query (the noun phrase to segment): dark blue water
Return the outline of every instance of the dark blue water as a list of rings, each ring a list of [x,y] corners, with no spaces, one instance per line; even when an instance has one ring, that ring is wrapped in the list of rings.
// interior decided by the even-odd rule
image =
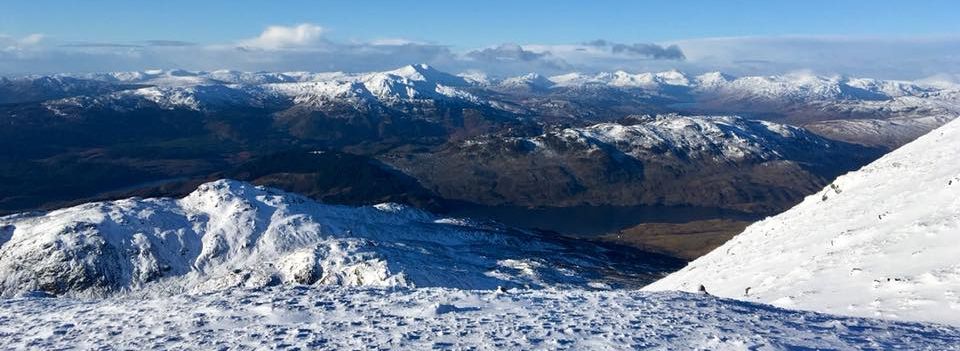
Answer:
[[[533,208],[517,206],[498,206],[462,205],[447,210],[446,215],[457,217],[465,217],[491,220],[516,227],[554,231],[562,234],[578,236],[595,236],[608,234],[644,223],[682,223],[713,219],[721,219],[751,221],[762,219],[763,215],[752,214],[726,209],[684,206],[588,206]]]

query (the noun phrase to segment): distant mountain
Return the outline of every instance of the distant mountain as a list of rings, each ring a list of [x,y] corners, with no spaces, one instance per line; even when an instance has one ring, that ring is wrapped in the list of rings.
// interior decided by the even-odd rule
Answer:
[[[461,109],[474,109],[485,115],[511,115],[515,118],[533,118],[539,121],[587,124],[612,121],[631,114],[682,113],[695,114],[735,114],[810,127],[817,132],[820,123],[828,123],[830,136],[847,141],[894,147],[916,135],[899,127],[905,125],[915,130],[929,130],[929,121],[914,121],[919,118],[953,119],[960,111],[960,87],[955,85],[802,74],[736,77],[717,72],[691,76],[675,70],[651,73],[630,73],[623,71],[596,74],[572,73],[548,77],[533,73],[515,77],[497,78],[478,73],[452,75],[420,63],[382,72],[358,73],[262,72],[162,70],[22,77],[0,81],[1,103],[45,101],[46,108],[60,115],[77,113],[78,109],[105,108],[125,110],[150,107],[204,111],[244,108],[292,109],[297,114],[318,112],[340,115],[345,111],[374,115],[379,120],[396,113],[418,115],[450,127],[463,127],[462,116],[443,121],[434,115],[459,114]],[[863,127],[837,122],[851,119],[881,121],[896,117],[899,123],[888,127],[883,122],[871,122],[878,137],[864,138],[857,134]],[[487,122],[511,117],[486,117]]]
[[[349,75],[340,73],[317,74],[275,73],[250,73],[226,71],[202,72],[172,71],[160,71],[104,74],[83,76],[96,82],[145,84],[151,87],[128,90],[103,96],[91,95],[47,103],[48,108],[57,109],[63,105],[81,108],[97,106],[121,108],[136,104],[138,100],[147,103],[153,103],[164,109],[177,109],[204,110],[224,108],[307,105],[318,108],[328,105],[351,105],[358,109],[364,109],[376,104],[395,106],[406,104],[430,104],[442,100],[459,101],[469,104],[483,104],[480,99],[460,89],[468,84],[464,79],[438,71],[427,65],[410,65],[391,71]]]
[[[874,146],[896,147],[918,136],[913,130],[928,131],[940,124],[930,125],[930,116],[946,122],[960,114],[960,87],[956,86],[860,78],[815,76],[805,74],[735,77],[716,72],[691,77],[677,71],[634,74],[618,71],[611,73],[588,74],[574,73],[549,77],[549,88],[536,98],[524,98],[516,103],[536,113],[602,121],[633,113],[681,112],[698,114],[735,114],[811,127],[814,131],[827,130],[820,127],[821,123],[830,124],[829,137]],[[861,120],[874,125],[871,136],[861,135],[858,123],[847,125],[845,120]],[[881,121],[892,118],[898,119],[894,126]],[[514,81],[518,78],[508,78],[504,82]]]
[[[754,121],[732,116],[661,116],[635,116],[616,123],[605,123],[585,127],[553,129],[532,137],[494,134],[453,143],[438,151],[392,158],[385,155],[384,161],[420,180],[423,185],[445,197],[494,205],[509,204],[538,207],[588,205],[658,205],[719,207],[748,211],[775,211],[793,204],[793,200],[815,190],[837,175],[852,169],[879,156],[880,150],[828,140],[799,128],[763,121]]]
[[[118,84],[96,80],[84,79],[69,77],[47,76],[30,76],[26,77],[8,78],[0,77],[0,104],[8,104],[37,102],[74,96],[107,94],[111,92],[139,87],[138,85],[126,83]]]
[[[123,193],[134,187],[187,178],[190,184],[222,177],[251,160],[292,151],[331,150],[383,161],[434,194],[418,194],[417,199],[452,199],[477,204],[552,206],[663,204],[716,206],[761,212],[776,211],[789,207],[839,173],[857,167],[960,114],[960,90],[951,85],[792,74],[766,77],[735,77],[715,72],[692,77],[681,72],[570,74],[548,77],[536,74],[497,78],[474,72],[454,76],[421,63],[383,72],[354,73],[262,72],[160,70],[90,74],[62,74],[13,78],[16,88],[0,112],[0,212],[28,210]],[[328,176],[313,174],[284,184],[276,174],[263,177],[277,187],[306,190],[325,198],[357,198],[335,196],[336,190],[306,183],[309,178],[323,185]],[[751,120],[796,125],[804,130],[782,127],[804,137],[771,139],[767,128]],[[701,124],[711,116],[740,116],[738,121]],[[703,189],[720,189],[714,197],[699,196]],[[336,189],[367,189],[338,183]],[[827,139],[816,143],[807,130]],[[37,183],[28,189],[18,186],[27,182]],[[731,157],[743,151],[743,159]]]
[[[842,176],[789,211],[754,224],[725,244],[691,263],[685,268],[645,288],[649,290],[674,290],[697,291],[702,284],[709,293],[720,296],[767,303],[787,308],[811,310],[836,314],[960,324],[960,269],[956,259],[960,230],[960,163],[956,162],[960,146],[960,121],[953,121],[902,147],[857,171]]]

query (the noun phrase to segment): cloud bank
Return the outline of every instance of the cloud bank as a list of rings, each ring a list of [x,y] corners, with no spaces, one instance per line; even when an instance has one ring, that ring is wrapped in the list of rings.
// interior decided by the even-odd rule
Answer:
[[[0,34],[0,75],[11,75],[38,73],[137,70],[160,68],[180,68],[192,70],[212,70],[219,69],[283,71],[343,71],[352,72],[389,69],[412,63],[428,63],[450,72],[479,71],[501,76],[536,72],[549,75],[576,71],[591,72],[621,70],[636,72],[679,69],[693,74],[717,70],[736,75],[777,74],[800,70],[812,71],[819,74],[841,74],[893,79],[917,79],[933,76],[960,76],[960,37],[919,38],[791,37],[752,37],[691,39],[664,43],[622,43],[599,39],[587,42],[556,45],[504,43],[481,48],[453,50],[450,45],[391,38],[366,41],[340,41],[330,37],[327,29],[316,24],[304,23],[287,26],[269,26],[256,36],[223,43],[202,44],[176,40],[159,39],[120,43],[88,42],[61,42],[38,33],[19,37]]]
[[[690,63],[695,67],[708,66],[714,69],[741,75],[806,70],[822,74],[846,74],[893,79],[917,79],[934,75],[960,73],[960,36],[917,38],[887,38],[786,36],[788,37],[752,37],[696,39],[680,41],[673,43],[684,49]]]

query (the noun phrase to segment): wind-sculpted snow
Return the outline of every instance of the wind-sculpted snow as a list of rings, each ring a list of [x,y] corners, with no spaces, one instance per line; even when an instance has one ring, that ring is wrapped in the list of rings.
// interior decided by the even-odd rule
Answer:
[[[238,289],[199,295],[184,295],[148,300],[117,298],[96,301],[32,298],[0,301],[0,347],[12,349],[108,348],[145,350],[188,349],[471,349],[522,350],[541,349],[603,350],[611,349],[756,350],[869,349],[960,350],[960,330],[946,326],[843,317],[794,311],[694,294],[609,291],[510,290],[505,293],[432,288],[416,289],[374,289],[311,287],[254,289]]]
[[[960,121],[953,121],[859,170],[840,177],[820,192],[810,196],[789,211],[749,226],[743,233],[679,271],[645,288],[649,290],[677,290],[696,291],[702,285],[712,294],[787,307],[839,314],[960,324],[960,161]]]
[[[130,291],[164,295],[182,292],[201,292],[236,287],[257,287],[281,284],[356,286],[434,286],[481,289],[521,286],[535,287],[556,286],[603,287],[619,285],[603,272],[634,272],[634,284],[649,281],[678,265],[674,260],[653,256],[646,261],[630,257],[621,257],[604,247],[586,244],[575,245],[536,234],[435,216],[393,203],[357,208],[320,204],[303,197],[233,181],[223,180],[204,184],[184,199],[133,199],[87,204],[42,214],[28,214],[0,217],[0,296],[6,297],[37,291],[58,295],[101,296]]]

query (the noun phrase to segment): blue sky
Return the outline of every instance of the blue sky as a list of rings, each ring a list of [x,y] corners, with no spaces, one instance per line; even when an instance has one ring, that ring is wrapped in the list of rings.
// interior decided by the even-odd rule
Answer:
[[[877,66],[862,73],[879,73],[906,62],[924,65],[910,72],[891,72],[891,76],[957,73],[960,1],[473,1],[197,1],[169,0],[152,2],[111,0],[89,1],[0,1],[0,51],[0,73],[61,70],[68,71],[131,69],[174,65],[206,70],[220,63],[238,69],[365,69],[406,63],[404,59],[419,59],[456,69],[498,69],[507,73],[528,69],[547,70],[654,69],[674,67],[691,70],[728,69],[748,71],[731,61],[762,62],[775,55],[779,61],[757,71],[809,69],[826,73],[845,73],[858,67],[855,63],[831,68],[816,62],[818,57],[832,57],[844,46],[836,41],[855,41],[854,46],[863,47],[862,55],[846,50],[845,55],[866,56]],[[615,55],[585,56],[569,46],[600,39],[613,44],[676,45],[686,54],[684,60],[662,60],[636,55],[631,58]],[[236,47],[265,33],[270,26],[294,28],[305,23],[311,26],[309,43],[297,42],[298,47],[269,45],[258,49],[280,51],[270,54],[228,54],[224,47]],[[481,58],[467,53],[510,43],[532,52],[545,64],[523,59],[483,64]],[[337,61],[305,62],[304,47],[321,46],[330,58],[335,50],[351,50],[347,56],[370,61],[353,67]],[[133,48],[124,45],[141,45],[153,40],[197,43],[192,50]],[[792,62],[781,51],[788,46],[800,39],[805,50],[819,50],[823,53]],[[359,56],[359,52],[388,51],[383,43],[420,45],[404,47],[402,55],[390,53],[376,57]],[[930,56],[921,63],[902,55],[912,50]],[[713,38],[738,39],[720,45]],[[508,51],[506,56],[533,57]],[[99,66],[84,59],[107,61]],[[715,57],[727,57],[724,62],[711,62]],[[276,58],[277,54],[289,56],[287,62]],[[899,56],[885,59],[873,54]],[[757,39],[778,39],[779,44]],[[883,49],[877,54],[870,45]],[[704,52],[706,46],[717,52]],[[733,54],[747,56],[730,59]]]
[[[0,33],[19,35],[39,33],[69,41],[129,41],[158,39],[191,41],[205,43],[223,42],[256,35],[263,27],[280,24],[315,23],[332,29],[331,34],[341,39],[365,40],[400,37],[420,41],[448,43],[456,46],[471,47],[507,42],[557,44],[602,39],[626,42],[651,42],[709,37],[791,35],[904,36],[950,35],[960,32],[960,1],[920,1],[515,1],[222,1],[170,0],[150,2],[119,0],[82,1],[46,1],[7,1],[0,3]]]

